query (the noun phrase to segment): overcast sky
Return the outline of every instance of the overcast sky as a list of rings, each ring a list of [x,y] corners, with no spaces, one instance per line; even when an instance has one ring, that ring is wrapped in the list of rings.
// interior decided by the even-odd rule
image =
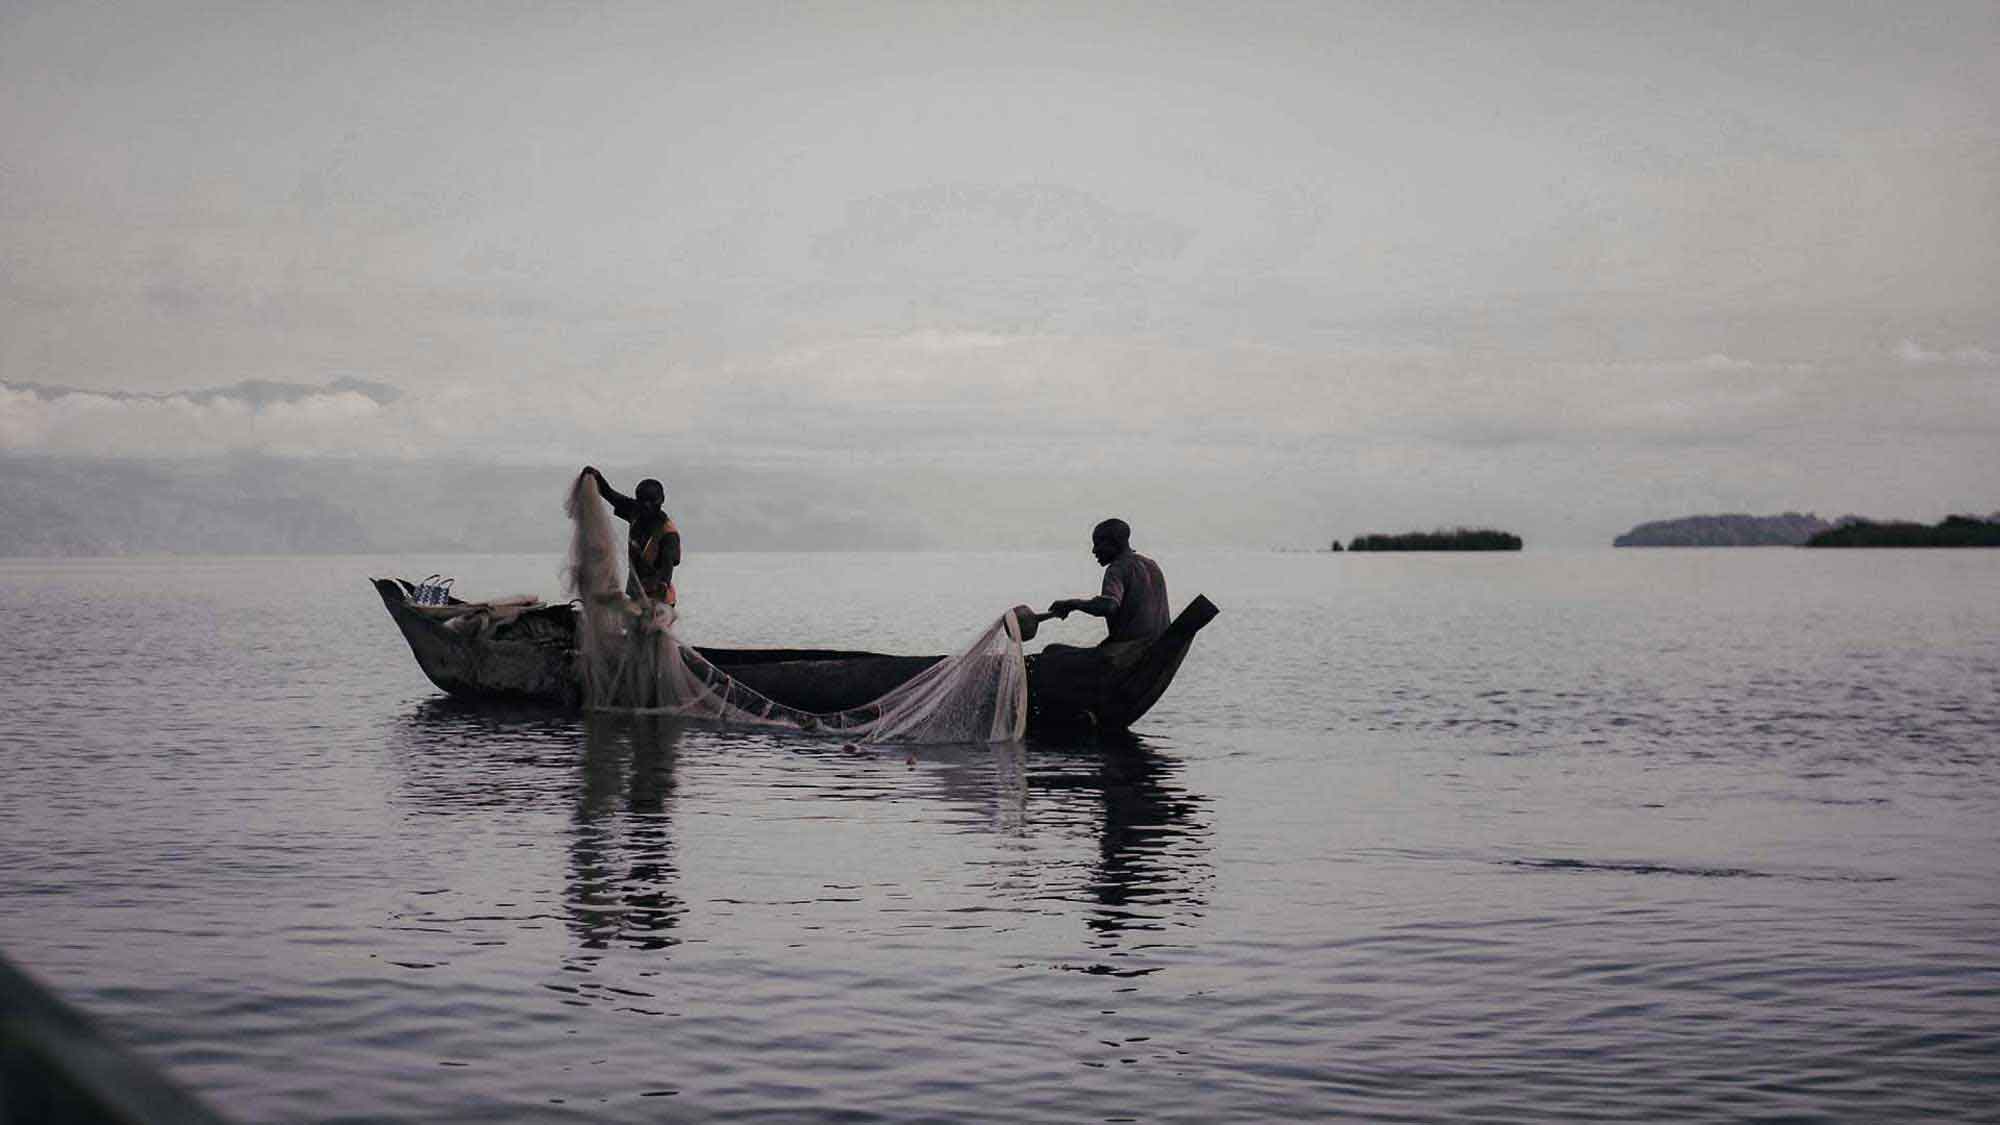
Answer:
[[[327,461],[358,456],[672,468],[689,462],[850,482],[856,508],[928,512],[939,544],[1069,542],[1100,514],[1126,513],[1145,543],[1323,544],[1331,536],[1457,523],[1504,525],[1539,543],[1602,543],[1636,521],[1702,512],[1800,509],[1925,517],[2000,505],[2000,3],[1722,3],[872,4],[6,3],[0,25],[0,454],[197,458],[244,450]],[[256,381],[318,385],[320,393],[274,393]]]

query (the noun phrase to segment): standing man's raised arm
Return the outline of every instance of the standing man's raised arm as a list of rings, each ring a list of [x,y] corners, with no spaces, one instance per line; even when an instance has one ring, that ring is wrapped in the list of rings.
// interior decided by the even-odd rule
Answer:
[[[600,496],[610,504],[615,515],[622,519],[630,520],[636,506],[634,499],[616,491],[594,466],[586,466],[583,471],[592,476]]]

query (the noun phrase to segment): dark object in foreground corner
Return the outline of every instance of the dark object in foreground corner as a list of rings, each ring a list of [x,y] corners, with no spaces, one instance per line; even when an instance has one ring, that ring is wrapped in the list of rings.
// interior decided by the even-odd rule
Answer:
[[[1354,537],[1349,546],[1349,551],[1519,551],[1524,543],[1519,536],[1499,530],[1458,528],[1425,532],[1413,532],[1393,535],[1369,534]]]
[[[2000,547],[2000,512],[1991,517],[1983,518],[1953,514],[1934,526],[1902,521],[1880,523],[1864,520],[1858,520],[1812,536],[1804,545],[1808,547]]]
[[[572,604],[540,605],[482,622],[469,615],[450,625],[435,609],[414,603],[415,586],[400,578],[371,579],[426,676],[439,688],[460,698],[540,702],[570,708],[581,705],[575,647],[577,611]],[[1076,729],[1124,730],[1143,715],[1168,688],[1197,632],[1220,612],[1206,597],[1197,595],[1159,636],[1114,663],[1101,649],[1054,646],[1026,657],[1029,733]],[[697,652],[738,682],[787,707],[813,713],[837,712],[871,703],[944,658],[940,656],[901,656],[855,651],[811,649],[737,649],[698,647]],[[445,605],[468,605],[454,596]]]
[[[0,1125],[77,1122],[92,1125],[222,1125],[223,1120],[134,1054],[108,1039],[91,1022],[0,957]]]

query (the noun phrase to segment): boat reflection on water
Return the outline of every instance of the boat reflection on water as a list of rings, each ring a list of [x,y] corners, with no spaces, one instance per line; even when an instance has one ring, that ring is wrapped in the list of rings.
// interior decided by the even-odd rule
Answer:
[[[780,767],[787,801],[819,793],[828,800],[900,798],[944,802],[957,831],[1019,837],[1031,846],[1018,854],[1023,873],[1003,894],[1025,911],[1046,911],[1052,898],[1081,908],[1093,947],[1172,943],[1167,932],[1195,925],[1205,910],[1212,884],[1209,800],[1181,784],[1182,763],[1155,740],[1128,734],[984,745],[857,750],[829,740],[736,732],[659,715],[609,713],[573,714],[436,699],[419,704],[406,716],[392,740],[401,768],[403,797],[427,814],[504,816],[508,831],[550,837],[567,825],[564,902],[544,905],[541,918],[557,911],[587,959],[612,946],[660,951],[682,942],[687,915],[675,835],[679,769],[684,756],[721,748],[733,758],[754,747],[752,771]],[[801,791],[799,757],[774,760],[765,754],[823,759],[825,781]],[[774,779],[745,776],[740,782],[761,793]],[[907,759],[918,769],[884,768]]]
[[[581,717],[534,705],[508,706],[440,698],[419,703],[401,722],[391,743],[401,766],[403,796],[424,813],[451,816],[504,815],[507,832],[552,837],[558,815],[567,825],[568,849],[562,917],[582,948],[595,951],[616,944],[654,950],[673,945],[685,905],[674,889],[678,880],[671,821],[676,767],[685,721],[661,715],[594,713]]]
[[[1030,755],[1029,791],[1093,797],[1099,805],[1098,854],[1089,876],[1088,892],[1095,905],[1086,922],[1100,947],[1120,945],[1128,934],[1156,933],[1192,925],[1205,910],[1212,877],[1207,799],[1180,785],[1181,763],[1141,736],[1120,733],[1065,747],[1038,745]]]
[[[1033,880],[1037,901],[1022,901],[1023,910],[1045,905],[1049,894],[1085,906],[1094,946],[1115,947],[1134,934],[1156,934],[1193,925],[1205,910],[1212,883],[1208,798],[1182,785],[1183,764],[1157,740],[1125,732],[977,746],[915,748],[907,754],[928,768],[917,780],[926,796],[945,800],[965,811],[965,830],[1027,837],[1044,846],[1054,837],[1085,837],[1096,844],[1089,860],[1052,859],[1045,846],[1033,848],[1024,864],[1060,872],[1060,881]]]
[[[659,715],[594,713],[583,718],[585,737],[581,790],[573,818],[567,910],[573,931],[584,949],[604,949],[615,943],[647,950],[663,949],[678,942],[675,929],[686,907],[674,890],[678,877],[670,828],[678,750],[685,721]]]
[[[393,727],[388,743],[400,775],[400,798],[425,814],[458,815],[492,811],[529,812],[546,808],[557,771],[573,767],[579,726],[577,719],[538,705],[515,706],[472,703],[441,696],[420,702]]]

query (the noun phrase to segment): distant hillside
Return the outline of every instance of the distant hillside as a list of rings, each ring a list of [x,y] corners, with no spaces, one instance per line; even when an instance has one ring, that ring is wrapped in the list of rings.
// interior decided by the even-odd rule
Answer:
[[[0,557],[364,553],[380,551],[493,552],[561,552],[569,527],[560,507],[573,469],[243,457],[176,462],[0,456]],[[892,549],[919,545],[915,528],[868,518],[847,506],[835,483],[789,474],[663,464],[645,469],[605,465],[614,483],[629,492],[643,470],[669,480],[669,509],[699,549]]]
[[[1701,515],[1642,523],[1614,539],[1615,547],[1722,547],[1799,546],[1814,536],[1836,526],[1810,513],[1786,512],[1778,515],[1758,516],[1743,514]]]
[[[1349,545],[1349,551],[1518,551],[1524,544],[1519,536],[1499,530],[1458,528],[1425,532],[1412,532],[1392,535],[1368,534],[1357,536]]]
[[[60,557],[77,556],[345,553],[376,547],[351,509],[262,473],[208,473],[182,466],[166,469],[128,462],[0,460],[0,556]]]
[[[1878,522],[1858,520],[1813,536],[1805,545],[1811,547],[2000,547],[2000,511],[1986,517],[1953,515],[1932,526],[1906,521]]]

